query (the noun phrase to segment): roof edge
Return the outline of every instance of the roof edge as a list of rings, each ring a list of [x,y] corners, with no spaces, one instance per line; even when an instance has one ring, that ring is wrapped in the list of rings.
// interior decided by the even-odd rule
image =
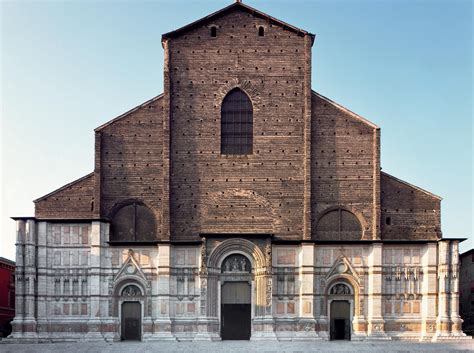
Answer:
[[[464,257],[469,255],[473,253],[474,251],[474,249],[470,249],[466,251],[460,254],[459,253],[459,257]]]
[[[419,191],[424,193],[441,201],[442,199],[442,197],[428,191],[422,188],[405,181],[398,178],[392,175],[382,171],[380,173],[394,180],[403,184],[411,187],[414,188]]]
[[[204,21],[209,20],[218,16],[234,8],[238,7],[253,13],[285,28],[299,34],[311,36],[312,43],[314,45],[315,35],[311,33],[300,28],[296,27],[256,9],[241,2],[235,2],[227,6],[208,15],[172,31],[162,34],[162,41],[169,38],[173,38],[195,27]]]
[[[0,257],[0,263],[2,263],[13,266],[17,266],[16,265],[15,261],[9,259],[4,257]]]
[[[380,130],[380,127],[367,119],[354,112],[343,106],[328,98],[313,90],[312,89],[312,93],[318,97],[324,100],[333,105],[340,110],[341,110],[349,114],[359,120],[375,129]]]
[[[32,201],[35,203],[36,203],[45,199],[56,193],[61,191],[71,186],[80,182],[93,176],[94,176],[94,172],[92,172],[90,173],[63,186],[49,193],[34,200]]]
[[[105,128],[111,125],[117,121],[136,111],[144,106],[153,102],[163,97],[164,93],[162,93],[137,106],[105,123],[94,129],[94,132],[99,132]]]

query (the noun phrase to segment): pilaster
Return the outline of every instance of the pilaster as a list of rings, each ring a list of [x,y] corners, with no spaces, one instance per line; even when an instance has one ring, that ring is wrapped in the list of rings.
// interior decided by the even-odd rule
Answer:
[[[172,334],[171,330],[170,307],[170,278],[171,256],[171,245],[167,244],[160,244],[158,249],[157,268],[158,273],[157,280],[152,283],[152,291],[157,297],[156,308],[153,313],[153,328],[151,334],[149,334],[143,339],[152,340],[175,340],[175,338]]]
[[[450,263],[451,269],[449,279],[451,283],[450,288],[451,288],[449,297],[451,328],[451,335],[456,337],[466,337],[466,334],[462,332],[462,320],[459,314],[459,274],[460,270],[458,241],[454,240],[450,242],[449,246],[450,254]]]
[[[438,293],[438,304],[437,327],[436,334],[434,338],[435,340],[449,336],[450,326],[449,307],[448,303],[450,287],[449,274],[449,254],[448,241],[440,241],[438,244],[438,269],[437,273]]]
[[[51,265],[48,260],[47,243],[47,222],[37,222],[37,298],[36,296],[37,304],[37,330],[39,338],[48,338],[48,324],[49,320],[48,309],[48,279],[49,281],[48,272]]]
[[[296,340],[321,339],[316,331],[316,320],[314,314],[314,290],[315,286],[314,265],[314,244],[310,243],[303,243],[301,246],[301,250],[299,255],[300,273],[299,275],[301,283],[299,297],[300,295],[299,308],[300,322],[299,329],[294,338]]]
[[[421,260],[422,264],[422,270],[423,274],[421,287],[422,301],[422,326],[421,339],[430,339],[436,330],[436,319],[437,315],[436,310],[437,302],[436,304],[437,282],[437,244],[433,243],[428,243]]]
[[[14,339],[21,338],[23,333],[23,323],[25,311],[24,303],[25,301],[25,280],[24,273],[25,269],[24,256],[26,221],[24,220],[16,220],[16,257],[15,280],[15,316],[12,322],[12,333],[8,338]]]
[[[369,269],[368,280],[368,339],[390,339],[386,334],[384,328],[385,322],[382,315],[382,243],[374,243],[372,246],[372,250],[368,258]]]
[[[25,235],[24,271],[24,308],[23,331],[23,338],[32,339],[36,339],[37,335],[36,328],[37,324],[36,319],[36,294],[37,276],[36,265],[37,267],[36,258],[36,243],[37,239],[36,234],[36,225],[35,220],[31,219],[26,220]]]
[[[93,221],[91,225],[90,254],[89,290],[90,296],[89,298],[90,302],[90,316],[87,323],[88,329],[87,327],[88,332],[86,336],[87,340],[102,340],[103,338],[101,331],[101,312],[100,307],[101,285],[101,235],[104,224],[99,221]]]

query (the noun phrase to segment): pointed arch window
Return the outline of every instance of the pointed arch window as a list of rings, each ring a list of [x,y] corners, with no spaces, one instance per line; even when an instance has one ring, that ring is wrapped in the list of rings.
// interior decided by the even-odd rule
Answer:
[[[252,104],[248,96],[240,88],[235,88],[227,94],[222,103],[221,110],[221,154],[252,154],[253,150],[253,111]]]

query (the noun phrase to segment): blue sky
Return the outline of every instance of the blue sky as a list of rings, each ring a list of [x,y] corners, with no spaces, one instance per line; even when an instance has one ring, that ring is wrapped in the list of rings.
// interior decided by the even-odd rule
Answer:
[[[0,256],[14,259],[15,224],[8,217],[34,215],[33,200],[93,170],[93,129],[163,91],[161,34],[175,29],[228,5],[233,1],[4,1],[0,2],[1,126],[1,227]],[[316,34],[313,50],[313,89],[347,107],[380,126],[382,133],[382,170],[443,197],[442,206],[442,229],[445,237],[472,237],[460,247],[462,251],[473,247],[473,205],[472,42],[472,2],[467,0],[431,1],[361,1],[357,0],[313,1],[248,1],[243,2],[275,17]]]

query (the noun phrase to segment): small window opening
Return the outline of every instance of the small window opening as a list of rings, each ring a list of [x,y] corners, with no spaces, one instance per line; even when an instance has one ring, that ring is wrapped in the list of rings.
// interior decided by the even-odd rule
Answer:
[[[264,35],[264,27],[262,26],[260,26],[258,31],[258,35],[261,37],[265,36]]]
[[[387,217],[386,220],[386,225],[391,225],[391,217]]]
[[[211,37],[216,37],[217,35],[217,27],[213,26],[212,28],[211,26]]]

